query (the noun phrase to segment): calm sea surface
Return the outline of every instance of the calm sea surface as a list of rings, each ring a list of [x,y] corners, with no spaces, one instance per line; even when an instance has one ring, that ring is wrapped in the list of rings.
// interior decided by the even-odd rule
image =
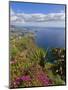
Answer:
[[[27,31],[34,32],[35,34],[35,41],[38,46],[42,48],[65,48],[65,28],[59,28],[45,27],[21,27],[20,26],[19,31],[21,30],[25,30],[24,29]]]
[[[64,48],[65,46],[65,29],[63,28],[37,28],[32,30],[36,31],[35,32],[35,39],[36,43],[39,47],[46,48]]]

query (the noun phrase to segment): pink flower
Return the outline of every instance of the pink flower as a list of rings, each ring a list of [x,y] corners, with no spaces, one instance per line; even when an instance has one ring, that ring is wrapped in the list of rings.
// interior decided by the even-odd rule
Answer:
[[[23,76],[22,75],[21,80],[26,81],[30,81],[31,80],[30,76]]]
[[[15,61],[10,61],[10,64],[15,64],[17,62]]]
[[[47,85],[51,85],[52,84],[52,80],[50,80],[47,76],[47,75],[42,72],[38,75],[38,77],[39,81],[43,84],[42,85],[46,86]]]

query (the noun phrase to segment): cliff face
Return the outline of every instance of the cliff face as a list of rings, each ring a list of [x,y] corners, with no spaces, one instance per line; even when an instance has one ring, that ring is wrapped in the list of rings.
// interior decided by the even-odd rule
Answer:
[[[17,36],[13,36],[10,40],[10,48],[11,46],[10,53],[10,87],[12,88],[21,87],[36,86],[43,86],[54,85],[58,84],[56,85],[64,84],[64,82],[61,78],[59,74],[55,73],[57,74],[52,73],[56,70],[53,71],[52,67],[53,68],[57,68],[53,66],[55,65],[56,66],[55,64],[49,63],[48,65],[48,61],[47,63],[45,56],[46,58],[46,55],[47,51],[45,51],[41,48],[38,48],[38,45],[37,47],[34,41],[33,34],[34,33],[30,33],[23,36],[20,36],[20,38]]]

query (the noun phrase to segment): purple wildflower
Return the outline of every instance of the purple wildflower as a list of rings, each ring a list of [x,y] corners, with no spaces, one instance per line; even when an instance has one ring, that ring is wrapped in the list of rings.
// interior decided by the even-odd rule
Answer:
[[[26,81],[30,81],[31,80],[30,76],[23,76],[22,75],[21,80]]]
[[[19,85],[21,80],[19,77],[15,80],[17,84],[18,85]]]
[[[40,81],[44,86],[47,85],[51,85],[52,83],[52,82],[47,76],[47,75],[42,72],[38,75],[38,78]]]

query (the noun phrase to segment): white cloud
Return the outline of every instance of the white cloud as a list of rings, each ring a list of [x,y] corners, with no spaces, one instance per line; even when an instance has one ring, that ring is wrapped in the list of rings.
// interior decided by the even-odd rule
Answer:
[[[33,26],[35,24],[39,25],[40,23],[40,26],[42,22],[44,26],[45,23],[48,23],[52,25],[51,23],[55,22],[53,23],[59,22],[60,25],[64,26],[65,18],[65,13],[62,11],[61,11],[58,13],[51,13],[47,14],[37,13],[30,14],[20,13],[15,13],[11,8],[10,13],[10,24],[14,24],[17,25],[15,24],[20,25],[29,25],[31,22]],[[61,25],[61,23],[62,23],[62,24]]]
[[[10,10],[10,22],[12,22],[18,18],[15,13],[11,8]]]
[[[14,15],[15,13],[11,8],[10,11],[10,15]]]

